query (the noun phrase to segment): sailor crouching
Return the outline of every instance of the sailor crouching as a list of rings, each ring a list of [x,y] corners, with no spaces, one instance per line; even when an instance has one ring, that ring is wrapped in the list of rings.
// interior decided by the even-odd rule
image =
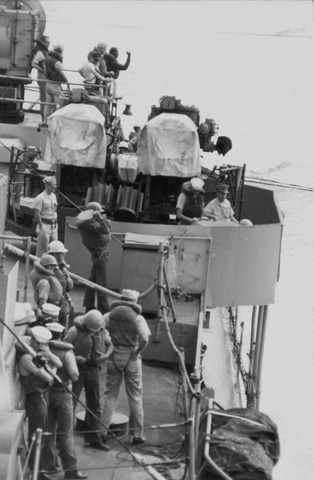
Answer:
[[[64,326],[57,322],[46,323],[46,327],[52,334],[52,339],[49,343],[50,351],[60,359],[62,365],[57,371],[57,375],[61,382],[55,380],[49,391],[48,420],[48,431],[52,434],[47,439],[45,449],[45,462],[49,471],[57,471],[57,453],[55,439],[55,434],[57,434],[57,438],[60,449],[60,456],[62,467],[65,472],[64,478],[69,479],[86,479],[88,476],[78,471],[77,466],[77,458],[74,447],[73,426],[73,403],[71,391],[72,389],[72,382],[78,381],[79,373],[73,349],[73,345],[62,341],[62,335],[64,331]]]

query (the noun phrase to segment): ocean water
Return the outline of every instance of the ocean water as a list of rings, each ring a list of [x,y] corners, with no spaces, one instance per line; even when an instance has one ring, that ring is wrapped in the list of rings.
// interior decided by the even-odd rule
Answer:
[[[128,70],[121,73],[118,81],[119,108],[121,114],[126,104],[131,104],[133,117],[122,116],[125,133],[129,133],[135,123],[144,124],[152,106],[164,95],[174,95],[185,105],[197,105],[201,112],[201,119],[214,118],[220,126],[219,134],[230,136],[233,142],[233,148],[226,158],[226,162],[245,163],[250,176],[291,184],[291,188],[274,187],[280,207],[285,216],[282,251],[280,280],[278,284],[275,305],[270,305],[262,384],[261,410],[270,415],[278,424],[283,454],[274,472],[274,480],[312,480],[314,468],[313,421],[314,417],[313,294],[312,266],[313,254],[313,193],[313,144],[312,140],[313,116],[313,23],[312,2],[308,0],[182,1],[53,1],[41,1],[47,16],[46,34],[50,36],[52,44],[64,44],[64,65],[71,81],[81,81],[81,77],[75,72],[86,60],[87,54],[100,40],[120,49],[119,60],[124,64],[126,51],[132,51],[131,64]],[[215,153],[203,158],[204,163],[219,160]],[[297,185],[305,189],[293,188]]]

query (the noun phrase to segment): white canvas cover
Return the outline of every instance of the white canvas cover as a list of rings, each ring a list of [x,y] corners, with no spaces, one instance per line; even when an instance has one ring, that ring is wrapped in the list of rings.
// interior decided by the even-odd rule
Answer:
[[[104,117],[96,107],[92,105],[80,104],[70,104],[59,109],[48,118],[48,136],[45,154],[45,161],[54,164],[74,165],[81,167],[89,167],[104,168],[106,161],[106,135],[104,127]]]
[[[186,114],[165,113],[161,113],[146,124],[141,131],[139,136],[137,153],[138,155],[139,171],[145,174],[168,176],[185,177],[199,175],[201,171],[200,150],[199,140],[196,125]]]
[[[119,154],[118,157],[118,169],[119,177],[120,177],[122,181],[127,182],[134,183],[136,179],[138,172],[138,160],[137,156],[133,155],[125,154]]]

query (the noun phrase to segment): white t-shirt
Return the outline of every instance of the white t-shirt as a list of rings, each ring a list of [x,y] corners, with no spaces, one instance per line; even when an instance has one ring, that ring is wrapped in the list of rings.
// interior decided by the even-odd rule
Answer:
[[[219,198],[215,198],[205,206],[204,211],[205,212],[209,213],[216,216],[217,220],[231,221],[231,218],[234,214],[234,212],[229,201],[230,200],[225,199],[222,203],[217,199]]]
[[[79,70],[80,75],[85,79],[85,83],[89,83],[92,84],[96,83],[96,70],[95,66],[92,62],[88,62],[82,66]]]
[[[49,195],[47,194],[45,190],[35,198],[34,207],[34,209],[38,210],[41,216],[41,218],[49,219],[57,219],[57,205],[58,205],[56,196],[53,192]]]

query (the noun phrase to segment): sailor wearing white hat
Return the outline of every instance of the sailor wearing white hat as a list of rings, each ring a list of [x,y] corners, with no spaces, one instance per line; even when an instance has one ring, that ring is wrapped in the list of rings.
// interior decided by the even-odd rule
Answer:
[[[27,349],[23,350],[19,342],[16,343],[16,347],[22,354],[18,362],[18,368],[22,385],[25,393],[25,410],[28,421],[28,439],[30,445],[33,435],[39,427],[43,431],[47,431],[48,408],[47,410],[48,396],[48,390],[54,381],[54,376],[43,367],[46,363],[52,372],[62,365],[60,359],[52,353],[49,349],[48,343],[52,336],[51,332],[47,328],[40,326],[36,326],[31,329],[31,337],[23,337],[24,343],[28,345],[38,354],[34,357]],[[41,454],[40,469],[47,470],[46,457]],[[33,468],[34,459],[34,455],[32,451],[30,458],[30,467]],[[51,480],[50,476],[42,474],[41,480]]]
[[[77,458],[74,447],[73,426],[73,402],[70,390],[72,389],[72,382],[77,382],[79,377],[79,373],[74,353],[72,344],[61,341],[65,327],[57,322],[46,323],[46,327],[52,334],[52,340],[48,343],[51,350],[61,361],[62,365],[57,371],[57,375],[62,383],[55,381],[49,390],[48,419],[47,431],[52,432],[59,431],[60,456],[62,467],[65,472],[65,478],[70,479],[84,479],[88,476],[77,470]],[[45,458],[48,470],[55,470],[55,453],[54,436],[52,435],[46,438]]]
[[[180,195],[178,196],[176,208],[176,216],[179,221],[179,225],[188,225],[195,224],[202,216],[204,204],[204,192],[203,188],[204,184],[204,180],[199,177],[193,177],[191,180],[182,184],[181,191]]]
[[[64,332],[65,328],[63,325],[58,322],[53,322],[49,323],[46,323],[46,327],[49,331],[54,333],[61,334]],[[53,334],[52,335],[53,337]]]
[[[36,343],[42,345],[47,345],[49,340],[53,337],[50,331],[46,328],[42,326],[36,326],[31,329],[31,332]]]
[[[101,419],[103,425],[110,425],[115,406],[117,402],[122,381],[124,379],[130,410],[130,416],[129,427],[133,445],[144,443],[145,441],[143,434],[144,420],[143,403],[142,392],[143,388],[142,379],[142,369],[141,352],[148,346],[150,331],[145,319],[141,314],[142,310],[141,306],[137,304],[139,292],[134,290],[124,289],[122,291],[121,300],[112,302],[110,313],[105,314],[103,318],[108,328],[112,341],[114,349],[113,353],[108,361],[107,368],[107,387],[105,392],[103,409]],[[103,430],[103,441],[106,442],[107,430]]]
[[[44,303],[41,308],[42,312],[45,316],[45,320],[56,319],[58,319],[60,310],[60,307],[56,305],[49,303]]]

